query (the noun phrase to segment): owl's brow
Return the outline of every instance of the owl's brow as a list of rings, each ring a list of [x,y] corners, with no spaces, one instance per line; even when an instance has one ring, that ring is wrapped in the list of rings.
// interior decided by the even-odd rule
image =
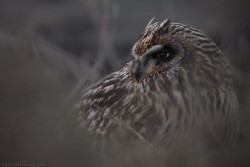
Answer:
[[[154,54],[165,48],[165,45],[155,45],[147,51],[144,56],[147,57],[150,55]]]

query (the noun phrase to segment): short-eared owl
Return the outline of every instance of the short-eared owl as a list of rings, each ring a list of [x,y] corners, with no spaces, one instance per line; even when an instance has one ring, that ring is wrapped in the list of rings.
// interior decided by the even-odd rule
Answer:
[[[162,23],[153,23],[150,21],[135,44],[132,49],[133,60],[128,63],[122,69],[107,76],[99,82],[93,85],[82,93],[76,106],[81,118],[81,123],[94,138],[101,136],[107,140],[123,140],[128,141],[137,139],[151,145],[166,148],[174,142],[177,145],[185,140],[188,135],[199,137],[205,141],[211,141],[217,145],[230,145],[236,136],[237,126],[236,127],[237,107],[237,102],[232,83],[231,73],[227,61],[214,42],[200,31],[189,26],[164,20]]]

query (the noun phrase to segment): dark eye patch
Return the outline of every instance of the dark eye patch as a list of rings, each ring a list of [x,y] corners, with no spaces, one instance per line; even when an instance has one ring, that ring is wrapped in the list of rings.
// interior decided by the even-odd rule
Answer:
[[[150,55],[153,59],[157,60],[157,63],[162,62],[170,61],[174,56],[175,54],[174,50],[170,47],[168,46],[164,46],[160,48],[156,50],[155,49],[153,53],[152,51]]]

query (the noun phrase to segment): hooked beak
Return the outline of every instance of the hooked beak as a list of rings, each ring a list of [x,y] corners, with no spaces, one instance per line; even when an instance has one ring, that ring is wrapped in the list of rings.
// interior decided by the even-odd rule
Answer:
[[[140,82],[146,75],[145,70],[143,66],[143,65],[140,64],[142,63],[137,63],[135,66],[134,76],[137,82]]]

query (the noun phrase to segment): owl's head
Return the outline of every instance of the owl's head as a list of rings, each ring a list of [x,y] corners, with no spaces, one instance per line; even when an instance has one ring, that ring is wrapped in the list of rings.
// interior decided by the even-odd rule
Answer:
[[[219,50],[211,39],[198,30],[182,24],[176,23],[172,23],[168,20],[165,20],[160,23],[153,23],[150,21],[136,43],[133,47],[132,52],[134,59],[131,64],[131,73],[136,81],[140,82],[148,78],[157,74],[166,73],[170,76],[184,75],[180,73],[193,74],[199,79],[197,80],[204,78],[209,79],[214,82],[221,80],[222,75],[225,75],[229,69],[227,63]]]

